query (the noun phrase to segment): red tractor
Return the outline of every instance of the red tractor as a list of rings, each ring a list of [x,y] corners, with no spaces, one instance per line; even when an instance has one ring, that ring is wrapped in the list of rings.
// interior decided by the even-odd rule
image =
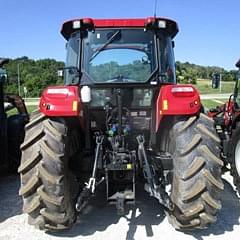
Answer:
[[[230,170],[234,180],[234,182],[239,194],[240,192],[240,61],[239,59],[235,66],[239,69],[235,85],[234,92],[229,98],[228,102],[221,106],[214,109],[212,109],[208,112],[208,116],[214,119],[216,125],[216,129],[220,137],[222,144],[222,150],[223,148],[222,156],[224,160],[225,165],[230,164],[231,167]]]
[[[143,187],[153,197],[157,199],[166,212],[171,223],[177,230],[203,228],[216,221],[216,215],[221,206],[219,194],[224,188],[221,178],[221,170],[223,163],[220,157],[220,140],[216,133],[213,120],[201,113],[201,104],[199,94],[193,86],[176,84],[175,65],[173,49],[173,39],[179,30],[176,22],[165,18],[151,17],[143,19],[96,19],[86,18],[69,21],[63,24],[61,32],[67,43],[67,58],[64,73],[64,86],[49,87],[42,92],[39,108],[39,114],[35,115],[26,127],[26,136],[22,147],[22,158],[19,170],[21,177],[21,187],[19,192],[23,199],[23,211],[29,215],[29,222],[41,229],[53,231],[71,227],[77,216],[96,193],[101,184],[105,184],[106,197],[107,201],[116,205],[117,212],[122,215],[126,204],[135,202],[136,184]]]

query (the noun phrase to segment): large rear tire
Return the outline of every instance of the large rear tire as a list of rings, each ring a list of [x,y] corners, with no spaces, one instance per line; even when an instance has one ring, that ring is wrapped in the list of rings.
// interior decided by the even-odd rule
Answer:
[[[180,121],[174,125],[171,138],[172,139],[173,159],[173,174],[171,194],[170,197],[175,206],[174,211],[168,214],[170,223],[177,229],[182,230],[189,230],[199,228],[201,229],[216,221],[216,215],[218,210],[221,209],[221,204],[219,194],[224,188],[221,178],[221,170],[223,163],[219,157],[220,155],[220,140],[215,132],[214,126],[214,122],[204,114],[200,114],[199,118],[194,116],[185,121]]]
[[[231,135],[231,140],[229,144],[230,149],[230,153],[229,157],[231,166],[231,174],[233,177],[234,185],[235,185],[238,192],[240,195],[240,124],[238,124],[236,129],[233,132],[232,137]]]
[[[23,212],[29,214],[29,223],[43,230],[62,230],[71,227],[75,220],[76,214],[74,204],[74,186],[76,190],[76,181],[69,168],[69,160],[73,151],[71,147],[71,137],[75,135],[68,126],[63,118],[48,118],[38,112],[25,128],[26,132],[25,140],[21,147],[22,153],[21,165],[18,170],[21,176],[21,186],[19,193],[23,198]]]

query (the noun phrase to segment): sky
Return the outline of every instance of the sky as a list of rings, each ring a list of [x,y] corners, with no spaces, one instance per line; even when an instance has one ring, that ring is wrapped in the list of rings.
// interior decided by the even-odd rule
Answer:
[[[63,61],[65,60],[65,41],[60,32],[62,23],[67,20],[84,17],[99,18],[132,18],[153,16],[154,12],[154,4],[155,0],[123,0],[119,1],[109,0],[70,0],[66,1],[56,0],[0,0],[0,56],[3,57],[15,58],[23,56],[27,56],[34,59],[51,58]],[[240,57],[240,29],[239,25],[240,7],[240,0],[158,0],[157,7],[157,16],[167,17],[177,21],[180,30],[175,39],[175,57],[177,61],[194,63],[206,66],[216,66],[223,67],[228,70],[235,69],[235,63]]]

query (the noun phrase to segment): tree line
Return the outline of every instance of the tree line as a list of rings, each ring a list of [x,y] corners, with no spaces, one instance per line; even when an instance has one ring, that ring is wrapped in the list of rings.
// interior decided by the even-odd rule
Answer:
[[[20,58],[13,59],[4,67],[6,67],[8,78],[7,84],[5,84],[5,91],[9,93],[13,93],[18,94],[19,90],[19,84],[20,86],[20,95],[24,97],[24,90],[27,91],[26,94],[27,97],[39,97],[43,89],[50,85],[63,85],[63,80],[57,76],[57,70],[64,67],[64,63],[60,61],[57,61],[53,59],[48,59],[34,60],[27,57],[22,57]]]
[[[63,85],[63,79],[57,76],[58,69],[63,68],[65,64],[61,61],[57,61],[54,59],[48,59],[34,60],[27,57],[22,57],[20,58],[12,59],[6,67],[8,74],[8,81],[5,87],[7,92],[15,93],[17,94],[19,90],[18,87],[19,87],[18,82],[20,82],[20,94],[24,97],[24,90],[28,92],[26,92],[27,97],[39,97],[43,89],[50,85]],[[202,66],[194,64],[188,62],[182,63],[178,61],[176,63],[176,73],[178,82],[183,83],[191,83],[196,84],[196,79],[210,79],[214,73],[222,73],[222,81],[234,81],[236,77],[236,71],[232,70],[228,71],[223,68],[218,67]]]
[[[217,73],[221,74],[223,82],[224,81],[233,81],[236,79],[236,75],[237,71],[236,70],[232,70],[228,71],[223,68],[215,66],[202,66],[194,64],[188,62],[182,63],[178,61],[176,63],[176,73],[178,81],[179,82],[196,84],[196,80],[199,79],[212,79],[213,73]]]

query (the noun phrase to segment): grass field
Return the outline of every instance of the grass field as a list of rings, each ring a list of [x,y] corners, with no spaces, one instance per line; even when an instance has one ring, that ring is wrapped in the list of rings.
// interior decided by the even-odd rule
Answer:
[[[201,100],[202,103],[205,109],[209,109],[214,108],[217,106],[219,106],[227,102],[229,100],[227,99],[215,99],[213,100]]]
[[[210,94],[227,93],[232,93],[234,88],[235,82],[222,82],[221,92],[220,93],[220,89],[212,89],[211,80],[199,79],[198,81],[197,79],[197,84],[195,86],[201,94]]]
[[[7,112],[7,115],[10,116],[18,113],[17,109],[15,108]],[[38,106],[27,106],[27,109],[29,114],[38,108],[36,107]]]
[[[202,79],[198,79],[197,82],[197,84],[195,86],[201,94],[211,94],[228,93],[229,95],[233,92],[235,84],[235,82],[222,82],[221,92],[220,93],[220,89],[213,89],[211,83],[212,85],[211,80]],[[208,100],[202,100],[202,102],[205,108],[207,109],[214,108],[223,104],[229,100],[227,99],[210,99]]]

